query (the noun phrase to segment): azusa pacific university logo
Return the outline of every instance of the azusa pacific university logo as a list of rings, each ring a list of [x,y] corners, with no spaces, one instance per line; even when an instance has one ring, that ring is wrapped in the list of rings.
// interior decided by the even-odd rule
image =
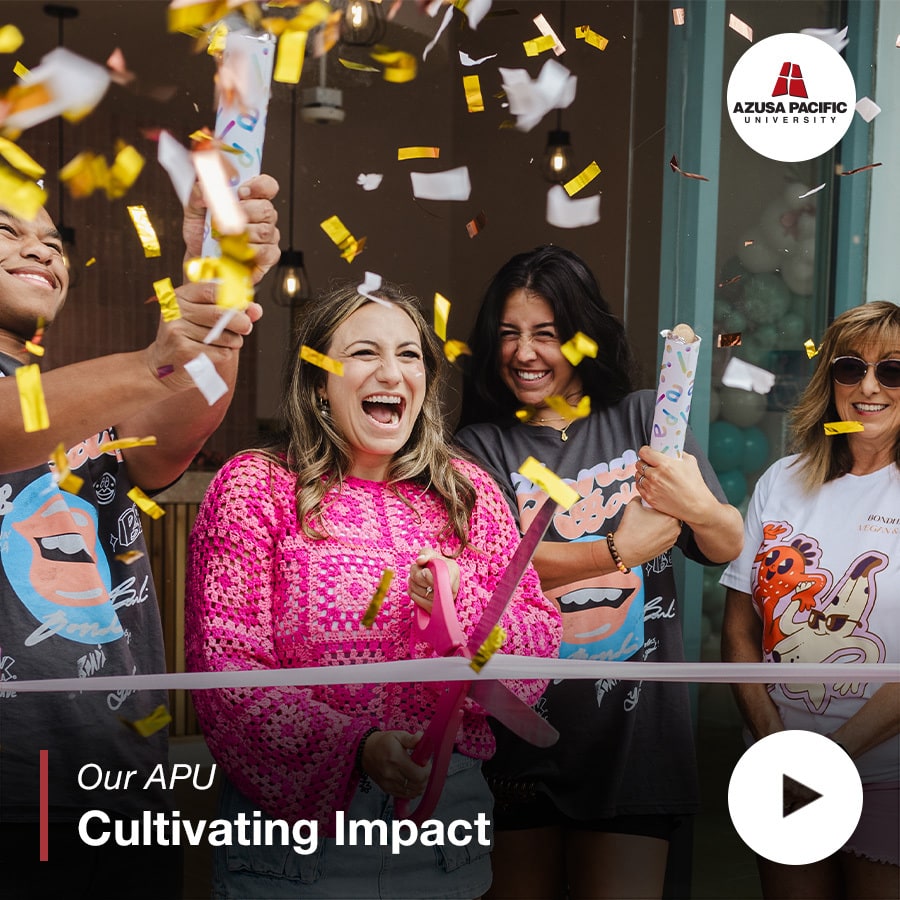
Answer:
[[[787,95],[793,97],[808,98],[800,66],[789,61],[785,61],[782,66],[771,97]]]

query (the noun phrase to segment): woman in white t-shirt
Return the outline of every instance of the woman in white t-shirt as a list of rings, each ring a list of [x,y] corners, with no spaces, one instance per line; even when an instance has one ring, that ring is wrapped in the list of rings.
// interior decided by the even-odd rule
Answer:
[[[746,516],[744,550],[721,577],[728,590],[723,633],[723,658],[734,662],[899,664],[900,660],[900,306],[881,301],[861,305],[838,316],[825,332],[815,373],[791,416],[796,454],[778,461],[759,479]],[[900,897],[900,684],[873,679],[867,683],[850,682],[836,671],[834,683],[735,685],[736,698],[752,738],[759,739],[782,729],[804,729],[828,735],[853,758],[863,782],[863,813],[856,830],[842,850],[813,865],[783,865],[759,858],[759,868],[765,897]],[[837,421],[861,424],[862,429],[827,434],[823,425]]]

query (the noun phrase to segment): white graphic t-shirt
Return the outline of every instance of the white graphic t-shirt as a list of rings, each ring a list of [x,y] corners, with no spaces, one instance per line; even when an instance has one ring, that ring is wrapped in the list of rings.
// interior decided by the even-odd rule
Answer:
[[[845,475],[809,493],[803,491],[795,455],[775,462],[757,483],[746,518],[744,551],[723,574],[721,584],[749,594],[763,623],[763,659],[773,663],[834,663],[835,680],[822,684],[776,683],[768,686],[786,727],[830,733],[856,712],[882,686],[879,681],[857,682],[841,677],[840,666],[847,663],[896,664],[900,661],[900,470],[893,464],[865,476]],[[887,740],[856,760],[863,781],[894,781],[900,777],[900,739]]]

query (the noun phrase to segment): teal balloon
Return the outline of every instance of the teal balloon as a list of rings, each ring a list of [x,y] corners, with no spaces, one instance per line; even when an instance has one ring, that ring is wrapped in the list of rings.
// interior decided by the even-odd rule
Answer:
[[[743,429],[744,449],[741,467],[744,473],[749,474],[762,468],[768,462],[770,449],[768,438],[762,430],[757,427],[753,426]]]
[[[731,505],[738,506],[743,500],[747,493],[747,482],[745,476],[740,470],[735,468],[721,473],[717,476],[728,501]]]
[[[769,322],[774,323],[789,309],[791,298],[791,292],[780,276],[773,272],[756,274],[748,278],[744,287],[743,308],[748,318],[757,323]]]
[[[744,443],[742,430],[729,422],[720,420],[712,423],[709,430],[709,460],[716,472],[723,472],[734,469],[739,469],[743,460],[744,450]]]

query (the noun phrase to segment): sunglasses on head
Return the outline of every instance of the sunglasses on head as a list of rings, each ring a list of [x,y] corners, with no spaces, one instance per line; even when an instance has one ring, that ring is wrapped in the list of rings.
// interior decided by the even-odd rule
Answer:
[[[877,381],[885,388],[900,388],[900,359],[889,359],[880,361],[876,363],[869,363],[857,357],[851,356],[842,356],[834,359],[831,365],[834,382],[847,386],[859,384],[865,377],[870,367],[874,368]]]

